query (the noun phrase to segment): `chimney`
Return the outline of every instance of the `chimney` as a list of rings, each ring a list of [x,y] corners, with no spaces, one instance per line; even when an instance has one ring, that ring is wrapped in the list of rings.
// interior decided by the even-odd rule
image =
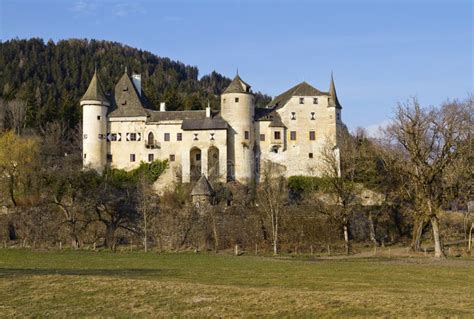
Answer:
[[[211,109],[209,104],[208,102],[208,106],[206,108],[206,118],[210,118],[211,116]]]
[[[165,102],[161,102],[160,105],[160,111],[162,112],[166,111],[166,107]]]
[[[132,80],[134,85],[140,96],[142,95],[141,86],[141,74],[133,74],[132,76]]]

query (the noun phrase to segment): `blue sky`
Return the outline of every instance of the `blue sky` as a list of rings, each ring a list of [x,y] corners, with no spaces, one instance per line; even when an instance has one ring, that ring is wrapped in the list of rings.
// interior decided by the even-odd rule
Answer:
[[[389,119],[396,103],[416,95],[423,105],[437,105],[448,99],[464,98],[473,91],[473,2],[457,0],[445,1],[404,0],[396,1],[264,1],[184,0],[166,1],[115,0],[93,1],[86,0],[54,1],[39,0],[21,1],[0,0],[0,39],[40,37],[45,39],[92,38],[116,41],[199,67],[201,76],[215,70],[230,77],[234,77],[237,67],[241,76],[257,90],[274,96],[304,80],[321,90],[328,90],[331,71],[333,71],[339,98],[343,106],[343,120],[351,127],[372,127]]]

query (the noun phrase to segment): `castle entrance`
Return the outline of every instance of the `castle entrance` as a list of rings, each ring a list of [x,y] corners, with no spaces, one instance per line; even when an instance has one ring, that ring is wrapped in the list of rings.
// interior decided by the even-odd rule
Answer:
[[[190,150],[190,175],[191,181],[196,181],[200,178],[201,174],[201,154],[202,156],[201,149],[194,147]]]

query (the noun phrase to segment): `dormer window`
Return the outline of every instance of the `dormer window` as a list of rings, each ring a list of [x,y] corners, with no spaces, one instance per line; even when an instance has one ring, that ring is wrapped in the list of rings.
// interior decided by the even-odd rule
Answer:
[[[313,98],[313,104],[318,104],[318,98],[316,97],[317,98]]]
[[[300,98],[299,99],[299,104],[304,104],[304,98],[302,97]]]
[[[296,113],[295,112],[291,112],[291,120],[296,120]]]
[[[311,112],[310,115],[311,113],[311,118],[309,119],[314,120],[315,120],[315,112]]]

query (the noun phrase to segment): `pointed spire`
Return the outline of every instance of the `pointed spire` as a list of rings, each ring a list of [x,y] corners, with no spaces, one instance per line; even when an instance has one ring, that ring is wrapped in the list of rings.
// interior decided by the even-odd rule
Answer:
[[[107,98],[103,90],[99,77],[97,73],[97,69],[95,69],[94,74],[89,85],[87,90],[83,97],[82,96],[81,101],[85,101],[88,100],[104,102],[108,104],[110,103]]]
[[[237,66],[236,75],[237,76],[239,76],[239,70]]]
[[[193,188],[191,194],[193,196],[212,196],[214,195],[214,191],[208,180],[205,175],[202,175],[196,183]]]
[[[226,89],[224,90],[223,94],[232,93],[251,93],[250,90],[251,86],[241,79],[239,75],[237,69],[237,74]]]
[[[330,83],[329,94],[331,98],[331,104],[333,104],[329,106],[334,106],[338,108],[341,108],[341,106],[338,100],[335,86],[333,77],[333,73],[331,70],[331,79]]]

